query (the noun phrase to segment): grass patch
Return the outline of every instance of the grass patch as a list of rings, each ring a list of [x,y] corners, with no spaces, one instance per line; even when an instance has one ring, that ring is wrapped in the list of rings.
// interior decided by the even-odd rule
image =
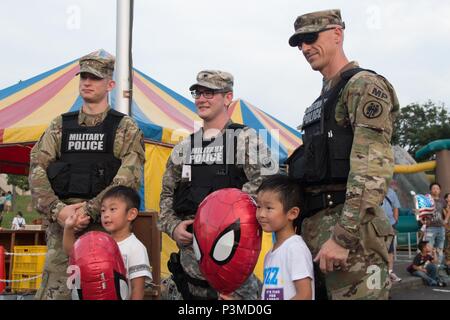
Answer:
[[[3,219],[1,223],[1,227],[5,229],[10,229],[13,218],[16,216],[17,211],[21,211],[23,214],[24,219],[25,217],[26,224],[32,224],[32,221],[40,217],[40,214],[34,209],[30,212],[26,211],[28,206],[31,201],[31,196],[27,195],[17,195],[16,198],[16,208],[15,206],[16,211],[7,213],[5,211],[3,214]]]

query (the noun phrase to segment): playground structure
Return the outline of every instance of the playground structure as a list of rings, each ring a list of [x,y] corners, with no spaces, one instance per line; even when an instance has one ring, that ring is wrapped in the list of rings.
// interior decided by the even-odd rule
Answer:
[[[435,171],[435,174],[431,182],[437,181],[441,186],[441,193],[444,194],[450,191],[450,167],[450,139],[444,139],[431,142],[424,147],[417,151],[415,155],[416,159],[423,159],[435,153],[436,155],[436,160],[413,164],[399,164],[395,166],[394,173],[398,175],[409,175],[429,171]],[[399,216],[399,220],[397,224],[397,242],[400,247],[407,245],[410,257],[411,255],[411,247],[418,243],[418,234],[419,228],[416,217],[411,210],[401,208]],[[426,193],[426,190],[407,190],[406,194],[411,198],[410,191],[417,191],[417,193]],[[429,179],[430,175],[427,176]]]
[[[450,192],[450,170],[447,169],[450,168],[450,139],[441,139],[429,143],[415,153],[416,159],[423,159],[435,153],[436,155],[436,160],[429,161],[410,165],[396,165],[393,173],[406,174],[429,171],[435,170],[435,181],[441,185],[441,192],[446,193]]]

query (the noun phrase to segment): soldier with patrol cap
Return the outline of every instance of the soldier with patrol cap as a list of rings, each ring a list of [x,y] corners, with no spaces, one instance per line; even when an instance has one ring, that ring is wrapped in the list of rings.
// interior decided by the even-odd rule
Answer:
[[[394,234],[388,220],[380,207],[393,174],[394,160],[390,142],[393,129],[393,122],[400,107],[393,86],[383,77],[372,71],[360,68],[356,62],[348,62],[343,49],[344,30],[345,25],[341,18],[340,10],[327,10],[300,15],[294,23],[295,32],[289,39],[290,46],[298,48],[312,68],[323,75],[323,86],[321,94],[305,112],[302,125],[303,145],[288,159],[290,175],[306,185],[306,199],[301,228],[301,234],[313,253],[318,271],[318,278],[324,280],[328,299],[387,299],[390,287],[388,272],[388,246]]]
[[[41,286],[34,298],[43,300],[70,299],[71,295],[67,285],[67,276],[68,258],[62,247],[63,230],[65,219],[73,213],[79,216],[76,228],[78,233],[101,228],[100,221],[100,202],[103,195],[111,186],[123,185],[138,189],[145,157],[142,132],[131,118],[110,108],[108,101],[108,94],[116,85],[112,78],[114,67],[114,58],[110,56],[103,57],[98,54],[90,54],[80,59],[80,73],[79,91],[83,101],[83,106],[79,111],[62,114],[54,119],[31,151],[29,182],[34,205],[47,221],[47,245],[48,249]]]
[[[214,70],[205,70],[198,73],[197,82],[190,87],[199,116],[203,121],[203,127],[199,130],[176,145],[167,163],[163,178],[160,205],[159,229],[175,240],[181,252],[172,254],[168,265],[179,292],[184,299],[218,299],[217,293],[206,281],[202,275],[192,247],[193,237],[191,228],[199,204],[209,193],[224,188],[239,188],[253,196],[262,181],[263,175],[276,170],[274,162],[270,161],[270,151],[252,129],[232,122],[227,111],[233,97],[233,76],[226,72]],[[242,287],[236,290],[236,298],[251,299],[258,299],[260,284],[253,274]],[[261,154],[255,154],[257,149]]]

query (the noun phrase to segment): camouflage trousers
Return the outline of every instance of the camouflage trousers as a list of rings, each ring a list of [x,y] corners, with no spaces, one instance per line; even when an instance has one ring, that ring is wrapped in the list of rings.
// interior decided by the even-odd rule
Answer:
[[[35,300],[71,300],[71,292],[67,286],[67,277],[68,258],[63,249],[63,228],[57,223],[50,223],[47,229],[46,235],[47,239],[47,253],[43,273],[41,285],[35,296]],[[83,233],[94,230],[104,230],[97,224],[91,224]]]
[[[375,215],[366,215],[360,226],[360,241],[357,247],[349,252],[347,261],[348,267],[342,270],[337,270],[323,274],[315,262],[316,282],[316,293],[326,291],[327,299],[338,300],[373,299],[388,299],[391,286],[388,270],[388,247],[393,238],[393,231],[381,208],[377,208]],[[318,253],[323,244],[329,239],[342,211],[343,205],[339,205],[333,208],[323,209],[311,217],[305,218],[302,224],[301,233],[314,258]]]
[[[199,268],[199,265],[195,257],[194,252],[192,246],[180,248],[180,261],[183,268],[186,273],[193,278],[201,280],[205,280]],[[245,300],[256,300],[260,299],[260,295],[262,284],[253,273],[240,288],[236,289],[235,293],[240,297]],[[189,292],[193,295],[199,297],[203,297],[206,299],[213,297],[218,298],[217,292],[211,287],[206,287],[208,288],[193,285],[189,282]]]

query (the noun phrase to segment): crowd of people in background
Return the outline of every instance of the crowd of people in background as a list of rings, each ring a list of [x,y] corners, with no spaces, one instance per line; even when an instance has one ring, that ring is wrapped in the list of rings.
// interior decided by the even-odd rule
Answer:
[[[450,194],[447,192],[443,198],[441,194],[441,187],[439,183],[434,182],[429,185],[430,194],[434,202],[434,210],[431,214],[427,215],[420,219],[419,224],[421,226],[419,236],[418,252],[412,263],[407,270],[412,275],[422,278],[425,284],[432,286],[446,286],[447,284],[444,278],[440,275],[439,271],[443,270],[450,276],[450,227],[449,223],[450,215]]]
[[[11,191],[6,192],[1,192],[0,195],[0,229],[4,228],[8,229],[17,230],[24,229],[26,222],[22,212],[20,211],[17,212],[15,217],[14,217],[10,226],[3,226],[3,222],[4,218],[7,214],[13,214],[12,209],[12,205],[13,199]]]
[[[431,286],[446,286],[447,284],[444,278],[439,275],[439,271],[443,270],[450,276],[450,193],[446,193],[444,197],[441,196],[441,187],[438,183],[434,182],[429,185],[430,194],[434,201],[434,212],[420,219],[418,223],[420,229],[417,250],[418,251],[411,264],[407,267],[407,271],[412,275],[422,278],[425,284]],[[401,206],[397,195],[395,191],[397,188],[397,182],[392,180],[384,200],[382,206],[393,228],[396,229],[399,219],[399,210]],[[389,249],[389,274],[392,282],[399,282],[403,280],[393,272],[394,260],[395,241],[393,241]]]
[[[422,226],[422,236],[420,240],[419,247],[420,252],[416,257],[412,265],[415,266],[420,266],[420,270],[409,270],[413,275],[421,277],[429,285],[446,286],[445,282],[439,275],[439,270],[445,270],[448,275],[450,275],[450,250],[449,246],[450,228],[449,222],[450,216],[450,195],[448,192],[443,198],[441,195],[441,186],[435,182],[430,185],[430,194],[434,201],[435,210],[432,214],[421,220]]]

